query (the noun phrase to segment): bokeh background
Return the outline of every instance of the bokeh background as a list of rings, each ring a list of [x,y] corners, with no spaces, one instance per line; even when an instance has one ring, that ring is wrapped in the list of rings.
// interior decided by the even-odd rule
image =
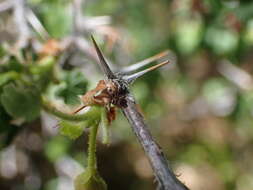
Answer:
[[[12,71],[23,72],[20,65],[39,60],[45,54],[54,60],[53,70],[60,75],[59,79],[45,77],[52,74],[52,67],[48,70],[35,69],[40,79],[35,85],[54,102],[57,107],[66,112],[79,102],[76,96],[95,86],[103,76],[95,63],[89,36],[94,35],[105,55],[116,69],[135,63],[165,50],[169,51],[168,58],[172,63],[137,80],[131,89],[143,112],[154,137],[163,149],[174,171],[187,186],[195,190],[253,190],[253,65],[253,2],[249,0],[240,1],[236,0],[126,0],[122,1],[110,0],[38,0],[19,1],[2,0],[0,4],[0,40],[1,44],[0,77],[0,95],[4,93],[3,87],[11,82],[20,83],[12,74],[7,79],[5,74]],[[38,108],[37,115],[24,118],[16,117],[5,110],[4,97],[0,105],[0,190],[72,190],[74,177],[86,167],[87,133],[75,141],[58,134],[57,119]],[[98,167],[110,190],[148,190],[155,189],[155,183],[150,166],[127,121],[119,111],[116,119],[111,126],[111,144],[107,146],[98,141]],[[54,45],[44,46],[50,38],[56,40]],[[26,62],[17,58],[20,52],[26,55]],[[34,97],[26,91],[28,100]]]

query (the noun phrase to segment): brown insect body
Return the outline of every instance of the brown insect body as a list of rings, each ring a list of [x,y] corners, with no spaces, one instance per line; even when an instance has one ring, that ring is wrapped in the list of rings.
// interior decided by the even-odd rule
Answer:
[[[115,98],[118,97],[119,93],[119,88],[117,84],[111,80],[100,80],[97,85],[94,89],[89,91],[83,96],[82,95],[82,100],[85,106],[99,105],[102,106],[109,106],[112,104],[116,105],[114,106],[120,106],[116,104],[115,103]]]
[[[107,118],[109,123],[114,120],[116,116],[116,112],[115,107],[122,108],[127,107],[127,103],[125,98],[128,93],[128,88],[129,84],[133,83],[133,81],[146,73],[156,69],[170,62],[168,60],[146,69],[136,73],[128,75],[130,71],[134,70],[146,65],[155,60],[160,58],[166,54],[168,54],[164,52],[156,55],[152,57],[134,65],[124,71],[126,72],[116,74],[112,72],[95,41],[93,37],[91,36],[95,49],[99,59],[99,64],[104,73],[106,74],[107,80],[100,80],[95,88],[89,91],[84,95],[82,97],[83,106],[75,111],[74,113],[81,111],[84,107],[90,106],[97,105],[105,107],[107,112]]]
[[[95,88],[89,91],[84,95],[81,98],[82,101],[84,105],[80,108],[73,113],[75,113],[79,112],[81,110],[85,107],[90,106],[97,105],[105,107],[107,112],[107,118],[109,123],[111,123],[116,117],[116,113],[115,106],[120,107],[120,106],[118,103],[117,105],[116,96],[118,100],[119,94],[119,89],[118,84],[114,82],[111,80],[100,80]]]

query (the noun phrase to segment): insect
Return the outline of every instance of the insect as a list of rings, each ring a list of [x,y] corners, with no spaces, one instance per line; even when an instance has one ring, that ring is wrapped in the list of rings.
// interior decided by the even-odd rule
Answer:
[[[128,87],[134,80],[148,72],[149,72],[169,63],[169,61],[165,61],[161,63],[151,67],[139,72],[132,74],[127,74],[137,69],[150,63],[151,62],[160,58],[167,54],[164,52],[156,55],[141,62],[126,68],[121,72],[114,74],[109,67],[102,53],[93,37],[91,36],[95,49],[99,59],[99,65],[108,78],[104,80],[100,80],[95,88],[89,91],[81,97],[82,103],[84,105],[72,113],[77,113],[87,106],[97,105],[102,106],[106,108],[108,122],[111,123],[116,117],[116,107],[121,108],[128,107],[126,102],[125,97],[128,92]]]

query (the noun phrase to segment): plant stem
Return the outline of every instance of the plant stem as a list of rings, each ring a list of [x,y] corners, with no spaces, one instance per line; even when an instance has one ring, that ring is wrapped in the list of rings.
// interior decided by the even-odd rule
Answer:
[[[42,98],[42,105],[43,109],[53,115],[62,119],[70,121],[74,121],[79,122],[77,121],[92,120],[99,120],[100,118],[101,108],[97,106],[92,106],[88,111],[83,114],[70,114],[64,113],[60,111],[52,105],[49,101],[45,100],[45,98]]]
[[[106,114],[106,109],[103,109],[101,112],[101,124],[100,124],[102,131],[102,143],[105,144],[109,145],[109,140],[110,142],[109,137],[109,124],[108,120],[106,116],[107,112]]]
[[[96,170],[96,140],[98,125],[98,123],[97,123],[92,127],[91,127],[89,136],[89,140],[88,155],[88,164],[87,169],[92,173],[90,174],[95,174]]]

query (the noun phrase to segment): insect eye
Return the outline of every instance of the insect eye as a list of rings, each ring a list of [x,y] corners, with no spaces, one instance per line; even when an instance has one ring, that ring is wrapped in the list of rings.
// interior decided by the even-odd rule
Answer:
[[[107,88],[107,90],[111,95],[113,93],[113,89],[111,88]]]

